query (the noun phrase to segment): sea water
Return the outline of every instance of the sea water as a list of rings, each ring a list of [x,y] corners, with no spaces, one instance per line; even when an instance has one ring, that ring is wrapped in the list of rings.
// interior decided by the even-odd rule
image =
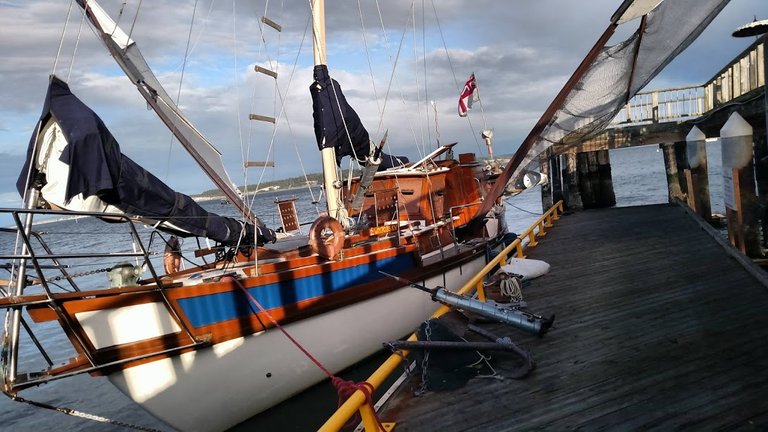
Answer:
[[[108,382],[106,378],[80,375],[21,392],[28,399],[97,415],[123,422],[161,430],[171,429],[142,410]],[[610,151],[614,189],[618,206],[631,206],[663,203],[667,202],[667,189],[663,157],[657,146],[645,146]],[[324,382],[234,428],[233,431],[260,430],[298,431],[315,430],[331,415],[337,403],[335,392],[329,383]],[[117,426],[73,417],[0,397],[0,431],[28,432],[43,430],[72,431],[98,431],[127,430]],[[302,189],[257,195],[254,207],[261,218],[272,227],[280,226],[276,215],[274,200],[296,197],[297,208],[301,221],[308,222],[315,218],[321,205],[311,203],[319,195]],[[506,200],[506,219],[509,230],[520,233],[542,215],[540,192],[537,188]],[[115,227],[96,221],[79,220],[61,222],[70,236],[50,239],[57,246],[68,246],[65,242],[80,241],[75,233],[105,230],[87,244],[77,245],[83,250],[106,248],[118,243]],[[711,200],[713,212],[724,213],[720,149],[718,141],[707,144]],[[49,345],[49,341],[61,341],[59,326],[48,322],[38,335],[50,350],[72,354],[71,349],[64,346]],[[345,379],[362,380],[378,365],[386,354],[381,354],[342,374]],[[211,212],[235,214],[231,207],[218,199],[201,203]],[[182,246],[185,256],[191,256],[198,245],[188,238]],[[100,284],[107,283],[103,273],[82,277],[87,282]],[[21,354],[23,360],[34,357],[34,350],[28,347]],[[160,268],[160,247],[156,246],[153,262]],[[216,378],[212,377],[211,385],[216,385]]]

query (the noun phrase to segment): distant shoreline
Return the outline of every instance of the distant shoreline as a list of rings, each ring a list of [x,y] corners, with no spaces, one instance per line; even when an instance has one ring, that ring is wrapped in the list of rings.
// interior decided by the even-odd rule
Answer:
[[[305,185],[284,188],[269,190],[264,190],[256,192],[252,192],[248,193],[248,196],[255,195],[261,195],[270,193],[275,194],[282,192],[294,191],[301,189],[305,189],[308,187]],[[227,197],[224,195],[216,195],[212,196],[208,195],[198,195],[190,197],[197,202],[205,202],[215,200],[227,200]],[[320,187],[317,185],[313,185],[309,187]]]

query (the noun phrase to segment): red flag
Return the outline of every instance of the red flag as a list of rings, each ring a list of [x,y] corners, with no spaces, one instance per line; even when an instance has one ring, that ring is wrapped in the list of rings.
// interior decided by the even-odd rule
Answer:
[[[460,117],[464,117],[467,115],[467,111],[472,108],[472,105],[474,101],[478,100],[477,88],[474,73],[469,77],[460,95],[458,103],[458,112]]]

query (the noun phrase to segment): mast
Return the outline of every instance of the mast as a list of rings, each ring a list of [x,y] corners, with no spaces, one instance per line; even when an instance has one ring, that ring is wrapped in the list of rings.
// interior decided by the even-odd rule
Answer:
[[[324,185],[328,214],[335,219],[342,219],[340,213],[343,208],[340,204],[340,190],[341,184],[338,178],[336,166],[336,156],[335,147],[324,147],[321,151]],[[314,66],[327,65],[327,58],[325,38],[325,23],[324,0],[312,0],[313,44]]]

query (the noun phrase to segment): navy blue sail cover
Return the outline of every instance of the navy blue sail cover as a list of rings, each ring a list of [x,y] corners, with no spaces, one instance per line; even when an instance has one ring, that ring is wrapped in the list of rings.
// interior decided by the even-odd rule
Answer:
[[[313,105],[314,128],[318,147],[321,151],[325,148],[332,147],[336,148],[336,163],[340,166],[342,158],[346,156],[355,157],[361,164],[365,165],[366,159],[370,152],[370,138],[358,115],[348,103],[338,82],[331,78],[326,65],[315,65],[314,70],[314,81],[310,87]],[[392,156],[382,152],[380,157],[382,161],[379,170],[400,166],[409,162],[408,158],[401,156]]]
[[[69,168],[65,197],[67,201],[81,193],[84,198],[94,196],[128,214],[158,221],[165,221],[185,231],[180,232],[170,227],[158,226],[166,231],[183,236],[196,236],[205,237],[229,245],[234,245],[246,234],[245,242],[253,241],[254,230],[260,243],[275,240],[274,233],[259,222],[256,228],[250,225],[244,226],[237,220],[206,211],[190,197],[175,191],[122,153],[118,143],[98,116],[72,93],[66,83],[54,76],[50,82],[39,124],[44,125],[53,117],[58,123],[68,142],[60,158]],[[36,132],[30,140],[26,160],[17,182],[17,189],[23,197],[29,178],[36,178],[38,173],[33,162]],[[34,169],[29,172],[30,163]]]

